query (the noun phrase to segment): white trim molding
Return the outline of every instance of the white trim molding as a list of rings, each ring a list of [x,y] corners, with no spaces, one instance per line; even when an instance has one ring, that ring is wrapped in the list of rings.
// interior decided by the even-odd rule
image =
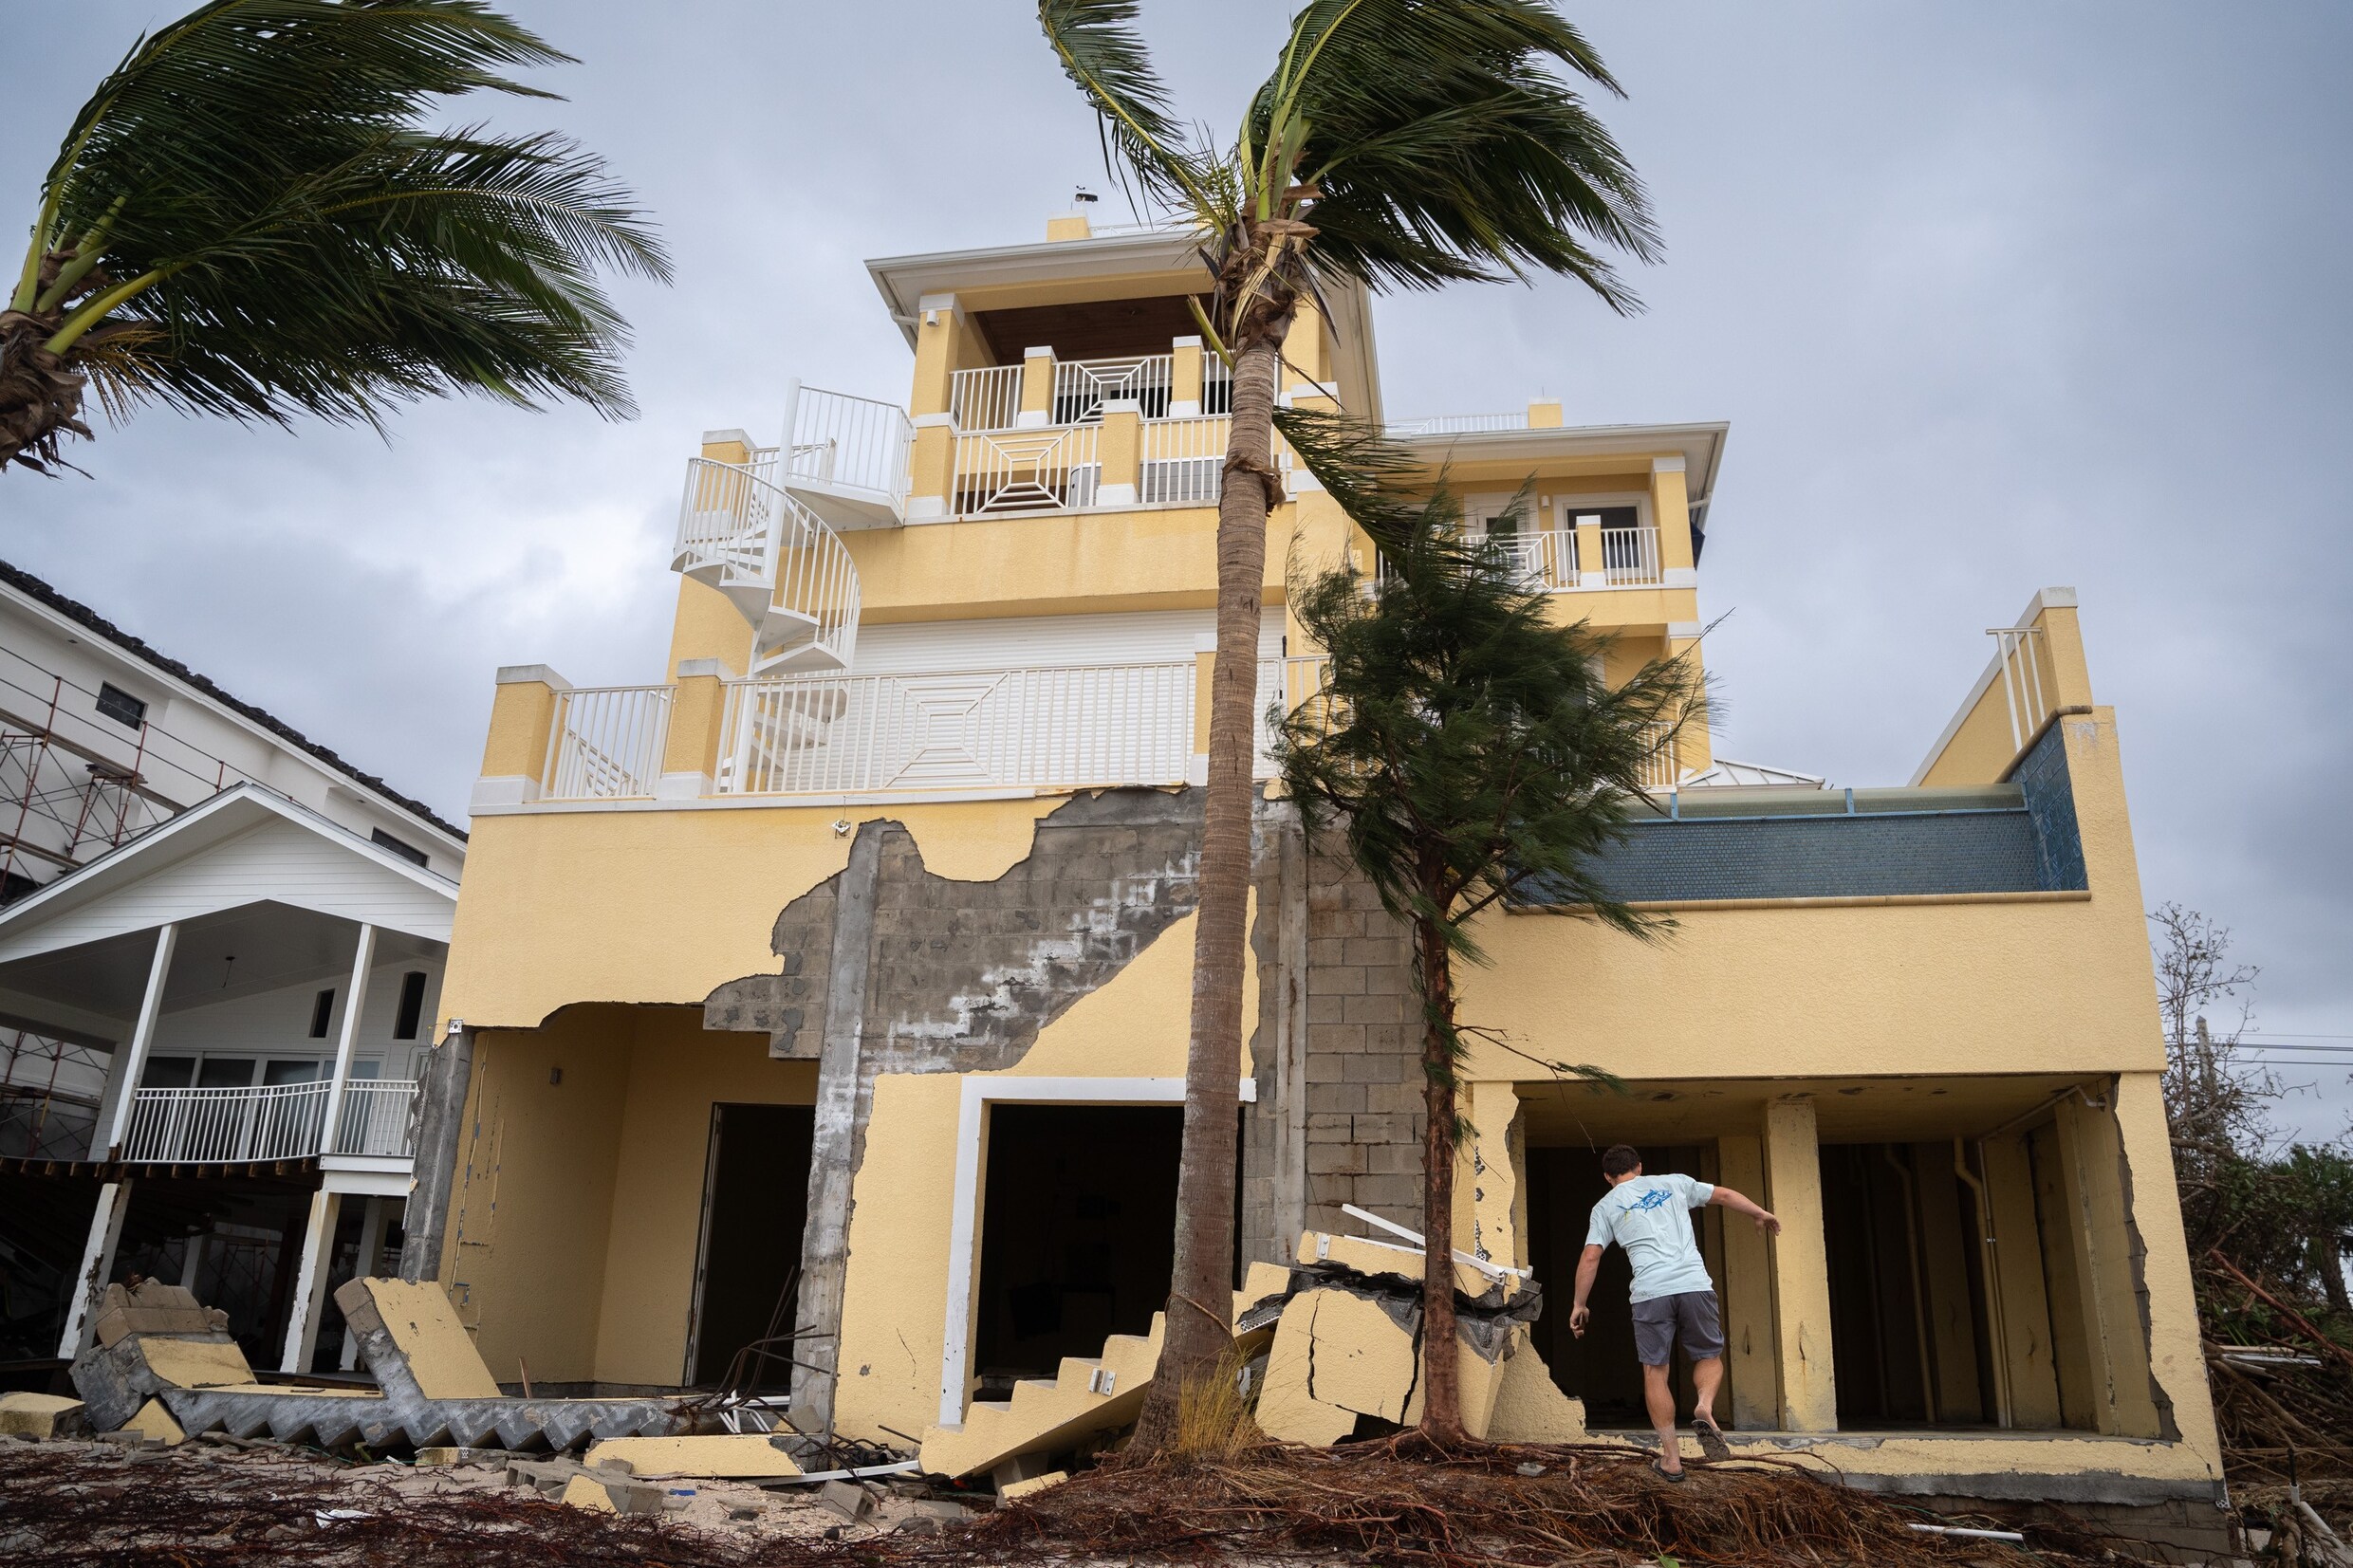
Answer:
[[[1183,1104],[1186,1081],[1181,1078],[1103,1078],[966,1075],[962,1079],[954,1181],[954,1200],[940,1383],[939,1424],[960,1428],[963,1416],[978,1255],[978,1232],[983,1135],[987,1107],[1005,1102],[1085,1105]],[[1256,1102],[1256,1081],[1244,1077],[1237,1083],[1242,1103]]]

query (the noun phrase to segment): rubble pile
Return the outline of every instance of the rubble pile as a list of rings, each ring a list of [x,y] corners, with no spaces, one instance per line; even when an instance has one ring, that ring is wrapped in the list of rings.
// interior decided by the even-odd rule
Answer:
[[[1869,1564],[1873,1568],[2006,1568],[2141,1559],[2054,1527],[2023,1525],[2023,1543],[1950,1533],[1955,1526],[2021,1529],[1997,1519],[1957,1520],[1830,1485],[1796,1467],[1764,1461],[1695,1468],[1692,1482],[1675,1486],[1654,1476],[1642,1455],[1616,1445],[1475,1445],[1451,1454],[1411,1435],[1326,1448],[1266,1445],[1233,1463],[1106,1466],[997,1510],[927,1557],[966,1562],[1168,1560],[1211,1556],[1255,1562],[1278,1559],[1472,1568],[1472,1564],[1536,1568],[1569,1562],[1628,1568],[1665,1562],[1799,1568]]]

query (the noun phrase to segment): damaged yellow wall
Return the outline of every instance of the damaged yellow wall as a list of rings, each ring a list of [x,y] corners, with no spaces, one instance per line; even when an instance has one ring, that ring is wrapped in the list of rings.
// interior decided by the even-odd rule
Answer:
[[[1173,922],[1113,978],[1044,1027],[1018,1065],[994,1074],[883,1074],[875,1083],[849,1229],[836,1422],[844,1432],[888,1441],[883,1426],[917,1434],[937,1420],[963,1083],[969,1078],[1181,1078],[1185,1072],[1195,916]],[[972,1277],[977,1301],[979,1234],[988,1220],[976,1194]],[[1257,978],[1254,965],[1246,974],[1243,1017],[1257,1018]],[[1249,1070],[1247,1040],[1236,1078]]]
[[[587,811],[477,816],[457,907],[441,1012],[476,1027],[530,1028],[563,1006],[581,1002],[697,1004],[726,981],[776,968],[770,932],[785,906],[845,867],[857,822],[894,820],[909,829],[934,874],[958,880],[992,880],[1031,853],[1036,821],[1070,799],[1054,794],[1030,799],[882,805],[644,811]],[[852,822],[852,832],[835,833],[836,821]]]
[[[527,1356],[534,1381],[584,1381],[594,1376],[599,1308],[629,1073],[630,1021],[625,1009],[591,1005],[563,1010],[542,1029],[487,1031],[476,1040],[473,1079],[461,1134],[442,1277],[492,1376],[513,1383]]]
[[[595,1376],[604,1384],[668,1384],[683,1382],[713,1106],[722,1102],[805,1105],[815,1102],[816,1063],[771,1059],[765,1035],[704,1031],[698,1008],[643,1010],[631,1042],[629,1081],[618,1143],[617,1195],[607,1238]],[[806,1170],[780,1170],[778,1179],[805,1189]]]

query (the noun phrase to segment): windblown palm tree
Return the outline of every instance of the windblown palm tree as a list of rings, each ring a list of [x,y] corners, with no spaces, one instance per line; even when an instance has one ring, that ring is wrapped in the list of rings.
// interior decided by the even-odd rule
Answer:
[[[476,0],[213,0],[136,44],[76,116],[42,185],[28,248],[0,316],[0,462],[53,472],[64,434],[89,437],[82,399],[91,386],[113,417],[148,399],[196,412],[286,423],[301,414],[380,425],[396,401],[475,390],[528,407],[550,397],[579,398],[610,417],[633,412],[618,363],[627,328],[596,282],[600,266],[667,281],[670,264],[625,190],[608,179],[600,160],[563,137],[427,129],[418,123],[433,100],[484,90],[549,98],[499,73],[570,59]]]
[[[1414,977],[1422,1004],[1424,1272],[1421,1335],[1423,1430],[1443,1441],[1462,1435],[1454,1302],[1454,1191],[1460,1137],[1459,1070],[1474,1035],[1552,1076],[1617,1082],[1602,1069],[1547,1060],[1457,1018],[1456,962],[1486,963],[1476,925],[1493,908],[1510,898],[1569,910],[1638,937],[1663,935],[1673,921],[1630,908],[1594,872],[1595,858],[1621,841],[1642,807],[1647,772],[1660,747],[1707,718],[1707,690],[1691,654],[1651,661],[1613,688],[1601,677],[1612,641],[1583,623],[1556,624],[1548,594],[1529,584],[1521,562],[1491,543],[1463,538],[1459,505],[1442,483],[1427,499],[1380,498],[1359,517],[1381,542],[1386,572],[1369,585],[1348,564],[1292,584],[1294,614],[1330,660],[1319,692],[1285,717],[1274,740],[1285,784],[1309,831],[1329,827],[1414,943]]]
[[[1640,179],[1571,81],[1620,91],[1597,53],[1545,0],[1312,0],[1293,16],[1272,74],[1253,93],[1233,142],[1221,147],[1178,121],[1135,28],[1136,0],[1039,0],[1040,21],[1065,71],[1099,113],[1108,157],[1148,201],[1196,230],[1212,281],[1204,338],[1232,366],[1232,416],[1217,530],[1217,649],[1213,671],[1209,766],[1176,1258],[1162,1358],[1135,1443],[1147,1453],[1167,1442],[1184,1383],[1206,1373],[1227,1341],[1251,800],[1252,720],[1267,513],[1284,497],[1270,451],[1283,343],[1300,305],[1328,281],[1409,288],[1553,272],[1580,280],[1621,313],[1637,307],[1603,250],[1652,260],[1659,249]]]

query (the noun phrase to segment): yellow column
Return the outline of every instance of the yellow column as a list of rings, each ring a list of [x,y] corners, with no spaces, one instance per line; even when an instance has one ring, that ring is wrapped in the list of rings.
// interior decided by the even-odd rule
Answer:
[[[1284,362],[1280,371],[1282,391],[1308,382],[1325,383],[1333,379],[1328,334],[1321,314],[1311,297],[1301,299],[1284,346]]]
[[[1055,364],[1054,351],[1049,347],[1028,347],[1025,352],[1018,425],[1025,428],[1042,427],[1053,424]]]
[[[1988,1416],[1980,1393],[1967,1259],[1969,1249],[1979,1245],[1964,1229],[1958,1181],[1954,1171],[1951,1144],[1924,1142],[1911,1146],[1918,1193],[1920,1245],[1924,1256],[1923,1282],[1929,1313],[1936,1390],[1935,1420],[1979,1423]]]
[[[560,693],[570,691],[569,682],[545,665],[501,667],[496,673],[497,686],[480,776],[472,798],[476,805],[524,803],[537,799],[542,787]]]
[[[658,797],[667,799],[695,799],[714,792],[726,703],[725,667],[713,658],[683,661],[676,672]]]
[[[1652,521],[1658,534],[1659,562],[1666,587],[1692,586],[1695,580],[1689,524],[1689,508],[1685,459],[1679,454],[1653,457],[1649,497]]]
[[[2147,1349],[2132,1278],[2132,1246],[2123,1202],[2123,1153],[2113,1111],[2094,1111],[2075,1097],[2057,1107],[2057,1134],[2067,1213],[2066,1224],[2074,1252],[2082,1312],[2092,1366],[2092,1395],[2102,1432],[2137,1437],[2158,1436],[2159,1423],[2150,1385]]]
[[[965,326],[954,294],[922,296],[917,317],[915,368],[909,406],[912,415],[941,414],[949,409],[954,371],[959,367],[958,340]]]
[[[1572,523],[1575,554],[1580,582],[1598,586],[1605,582],[1605,565],[1598,516],[1590,523]],[[1571,503],[1563,503],[1565,510],[1572,520],[1576,515]]]
[[[1727,1210],[1723,1222],[1723,1276],[1720,1280],[1732,1426],[1740,1430],[1773,1430],[1778,1424],[1780,1403],[1776,1344],[1772,1312],[1771,1261],[1768,1240],[1750,1221]],[[1756,1135],[1739,1134],[1717,1138],[1718,1182],[1760,1203],[1768,1202],[1762,1139]]]
[[[1214,657],[1214,634],[1203,634],[1196,639],[1193,758],[1188,781],[1197,784],[1207,784],[1210,722]]]
[[[1984,1179],[1989,1190],[1994,1243],[1991,1248],[1999,1281],[1997,1305],[2003,1324],[1996,1350],[2002,1356],[2009,1383],[2011,1426],[2029,1429],[2060,1427],[2063,1417],[2050,1336],[2048,1297],[2042,1261],[2031,1170],[2024,1135],[2014,1134],[1984,1140]]]
[[[910,462],[910,494],[907,510],[908,523],[944,522],[954,515],[954,471],[958,434],[947,414],[919,415],[914,419],[915,434]]]
[[[1142,432],[1139,406],[1136,399],[1117,399],[1104,403],[1098,451],[1101,471],[1097,491],[1097,505],[1107,507],[1137,506],[1141,474]]]
[[[1172,340],[1172,370],[1169,415],[1173,417],[1193,416],[1200,415],[1203,383],[1204,349],[1202,338],[1195,335]]]
[[[1771,1100],[1765,1109],[1764,1151],[1769,1207],[1782,1222],[1782,1231],[1770,1245],[1783,1430],[1828,1432],[1838,1430],[1830,1313],[1815,1110],[1809,1098]]]
[[[1462,1089],[1463,1108],[1472,1123],[1473,1134],[1458,1150],[1454,1209],[1454,1248],[1504,1266],[1526,1268],[1526,1247],[1520,1231],[1519,1154],[1514,1133],[1521,1103],[1515,1083],[1508,1080],[1472,1081]]]
[[[2181,1442],[2220,1475],[2220,1454],[2200,1337],[2200,1328],[2179,1207],[2159,1071],[2120,1073],[2109,1089],[2121,1155],[2130,1171],[2131,1215],[2145,1249],[2139,1262],[2140,1289],[2144,1290],[2150,1376],[2165,1392]]]

